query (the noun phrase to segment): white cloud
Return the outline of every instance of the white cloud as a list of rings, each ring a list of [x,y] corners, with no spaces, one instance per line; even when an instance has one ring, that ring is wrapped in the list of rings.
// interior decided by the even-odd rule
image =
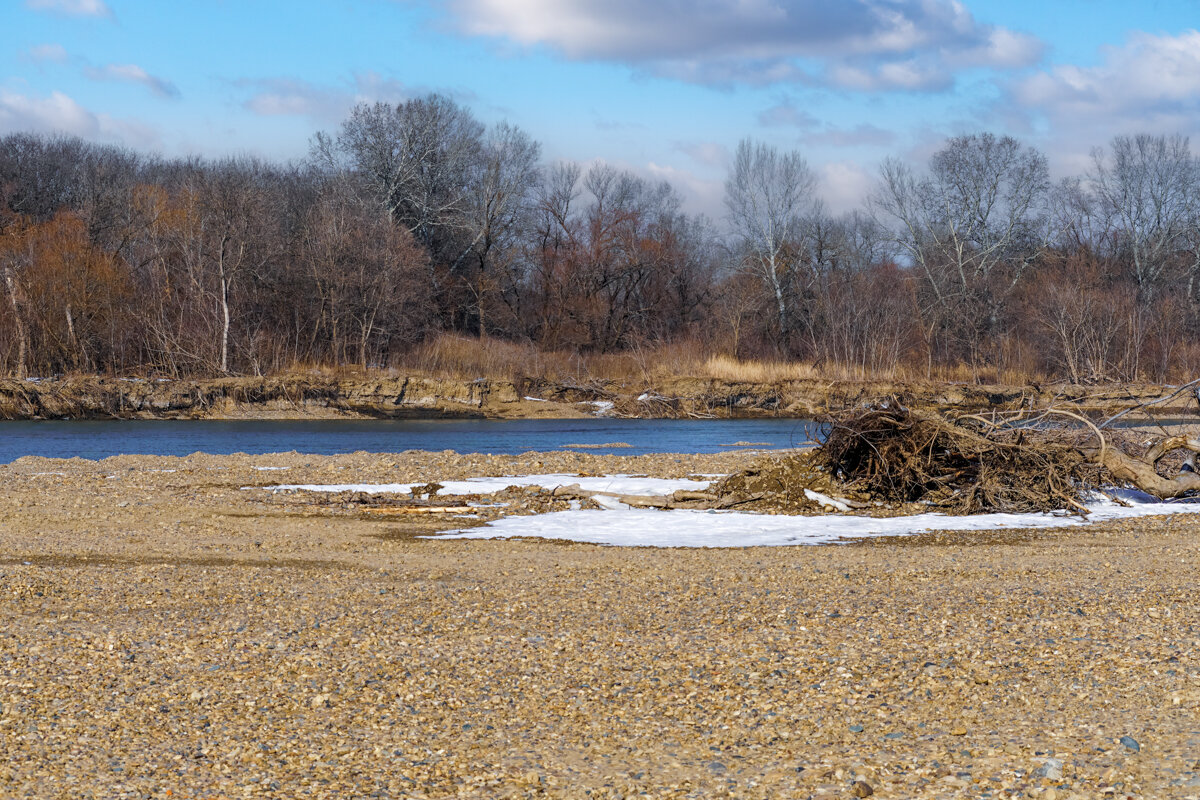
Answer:
[[[29,48],[24,55],[27,59],[36,63],[45,62],[62,63],[68,61],[68,53],[62,45],[54,43],[46,43]]]
[[[897,138],[894,133],[868,123],[863,123],[851,128],[840,128],[823,122],[815,116],[799,108],[793,98],[785,97],[758,114],[758,123],[764,127],[793,127],[800,131],[798,142],[806,145],[844,147],[891,145]]]
[[[113,14],[109,6],[102,0],[26,0],[26,6],[31,9],[49,11],[68,16],[101,17],[112,18]]]
[[[879,147],[892,145],[898,136],[893,132],[868,123],[862,123],[850,128],[827,127],[821,130],[804,134],[801,138],[802,143],[813,146],[851,147]]]
[[[794,127],[801,129],[811,129],[816,127],[821,123],[815,116],[798,108],[793,100],[785,99],[780,101],[775,105],[759,113],[758,118],[759,124],[765,127],[777,127],[781,126]]]
[[[634,173],[641,172],[650,178],[659,181],[668,181],[679,194],[684,208],[688,213],[701,213],[713,218],[719,218],[723,211],[724,180],[711,180],[702,178],[687,170],[667,165],[661,165],[650,161],[643,170],[634,169]]]
[[[179,96],[179,91],[171,82],[150,74],[138,65],[132,64],[111,64],[100,67],[89,67],[85,69],[85,75],[94,80],[122,82],[142,85],[158,96],[166,98]]]
[[[1023,80],[1015,86],[1014,95],[1023,104],[1042,109],[1053,115],[1109,115],[1115,113],[1175,111],[1187,106],[1197,110],[1196,100],[1200,95],[1200,31],[1190,30],[1174,36],[1134,32],[1123,47],[1102,48],[1103,63],[1093,67],[1062,65]]]
[[[817,168],[818,184],[817,194],[822,198],[828,211],[836,215],[862,208],[865,199],[875,187],[876,178],[859,164],[847,161],[825,163]]]
[[[0,133],[17,132],[63,133],[89,139],[110,141],[138,147],[154,147],[160,143],[160,137],[153,128],[136,120],[120,119],[88,110],[66,94],[55,91],[47,97],[30,96],[0,88]]]
[[[718,167],[725,168],[730,162],[730,151],[725,145],[714,142],[675,142],[673,148],[677,151],[685,154],[701,165],[708,167]]]
[[[501,38],[527,46],[546,45],[574,59],[619,61],[655,74],[706,84],[804,82],[858,89],[940,89],[951,84],[954,69],[979,66],[1005,69],[1030,65],[1040,59],[1043,45],[1030,35],[978,23],[958,0],[666,0],[650,3],[641,0],[451,0],[457,26],[469,34]]]
[[[1051,129],[1049,148],[1059,163],[1081,164],[1090,147],[1103,144],[1114,135],[1144,131],[1154,133],[1200,133],[1200,31],[1189,30],[1176,35],[1158,35],[1134,31],[1121,46],[1102,47],[1099,63],[1093,66],[1059,65],[1016,82],[1009,87],[1013,105],[1046,118]]]
[[[0,130],[11,131],[62,132],[85,137],[92,137],[99,134],[101,126],[99,117],[81,106],[69,96],[56,91],[46,98],[31,97],[0,88]]]
[[[294,78],[249,79],[238,81],[236,85],[255,89],[254,93],[244,102],[244,107],[257,114],[265,116],[303,116],[322,123],[335,123],[345,118],[351,108],[357,103],[402,102],[421,92],[398,81],[373,72],[356,73],[351,84],[343,86],[325,86]]]

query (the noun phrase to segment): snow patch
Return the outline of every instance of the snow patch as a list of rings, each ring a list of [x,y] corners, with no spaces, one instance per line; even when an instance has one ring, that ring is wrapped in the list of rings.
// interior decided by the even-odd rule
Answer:
[[[967,531],[1037,528],[1075,527],[1108,520],[1180,513],[1200,513],[1200,502],[1165,503],[1136,491],[1119,490],[1111,493],[1129,504],[1125,507],[1098,494],[1087,499],[1092,513],[1087,519],[1063,514],[985,514],[966,516],[948,516],[931,513],[903,517],[877,518],[849,515],[791,516],[728,512],[682,510],[662,511],[628,508],[608,510],[572,510],[541,515],[502,518],[479,528],[448,532],[435,538],[477,539],[523,537],[554,539],[618,546],[710,548],[831,544],[861,538],[910,535],[934,530]]]
[[[438,481],[443,487],[439,494],[450,495],[485,494],[500,491],[510,486],[538,486],[548,490],[578,484],[582,490],[638,495],[666,495],[678,490],[701,491],[709,487],[712,482],[683,479],[665,479],[628,475],[594,476],[584,477],[568,474],[548,474],[502,477],[482,477],[459,480]],[[242,487],[247,489],[267,488],[273,491],[360,492],[371,494],[408,494],[413,487],[425,487],[425,483],[390,484],[295,484],[266,487]]]
[[[593,413],[597,416],[606,416],[610,414],[615,407],[615,403],[611,401],[598,400],[596,401],[584,401],[582,405],[590,405],[593,409]]]

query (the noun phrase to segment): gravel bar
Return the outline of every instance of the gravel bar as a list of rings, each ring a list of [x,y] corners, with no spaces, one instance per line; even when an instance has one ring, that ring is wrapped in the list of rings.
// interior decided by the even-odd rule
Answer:
[[[242,487],[286,483],[404,482],[540,472],[643,473],[665,478],[728,472],[746,463],[748,455],[618,457],[565,453],[499,457],[413,452],[393,455],[121,457],[101,461],[21,459],[0,469],[0,796],[40,798],[633,798],[1199,798],[1200,781],[1200,516],[1188,515],[1062,529],[917,535],[838,546],[713,550],[629,549],[540,541],[455,541],[420,538],[447,523],[358,513],[335,502]]]

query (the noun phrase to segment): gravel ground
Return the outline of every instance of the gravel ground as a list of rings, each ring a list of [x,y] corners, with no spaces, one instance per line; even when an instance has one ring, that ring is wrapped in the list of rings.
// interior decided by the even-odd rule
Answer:
[[[402,481],[535,472],[644,472],[665,477],[732,471],[746,454],[626,458],[570,453],[509,458],[407,453],[398,455],[118,458],[100,462],[23,459],[0,470],[0,796],[39,798],[430,797],[1065,798],[1200,798],[1200,516],[1181,516],[1071,529],[923,535],[840,546],[729,550],[620,549],[550,542],[442,541],[416,538],[439,523],[379,517],[242,486],[286,482]]]

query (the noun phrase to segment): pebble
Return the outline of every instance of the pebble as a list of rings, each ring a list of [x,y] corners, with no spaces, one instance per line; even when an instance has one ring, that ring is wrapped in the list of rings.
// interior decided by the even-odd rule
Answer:
[[[1141,746],[1139,742],[1132,737],[1126,735],[1121,737],[1119,741],[1127,749],[1134,752],[1140,752]]]
[[[706,798],[847,797],[860,782],[882,798],[998,798],[1189,797],[1195,772],[1200,600],[1192,585],[1200,565],[1195,518],[1145,519],[1050,531],[986,531],[885,538],[839,546],[707,551],[611,548],[537,541],[441,541],[415,537],[436,530],[437,521],[384,519],[306,497],[241,489],[276,479],[253,466],[287,466],[287,482],[424,482],[477,475],[543,472],[640,473],[674,477],[730,470],[730,455],[623,459],[574,453],[499,457],[411,453],[394,455],[122,457],[101,462],[21,459],[0,470],[0,797],[373,797]],[[1112,738],[1150,726],[1145,756],[1134,758]]]

